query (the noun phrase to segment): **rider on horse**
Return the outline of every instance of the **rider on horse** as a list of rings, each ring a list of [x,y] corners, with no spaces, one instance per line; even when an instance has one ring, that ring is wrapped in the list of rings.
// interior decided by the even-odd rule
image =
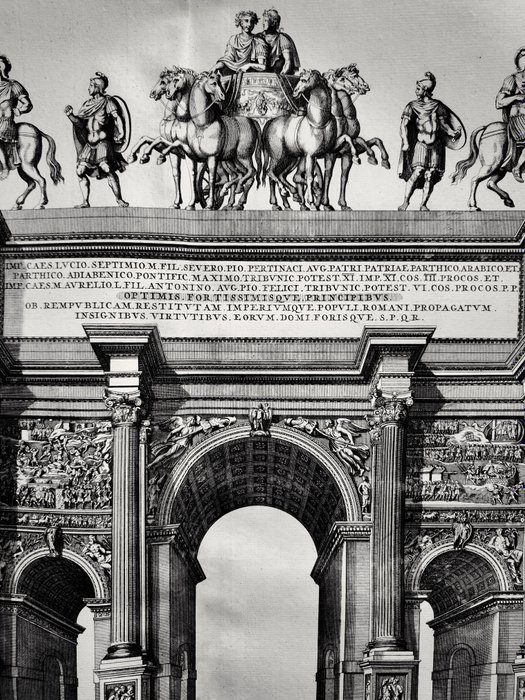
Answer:
[[[525,162],[525,66],[523,60],[525,56],[525,46],[517,51],[514,61],[517,69],[516,73],[512,74],[505,79],[501,88],[496,97],[496,107],[502,110],[504,120],[508,125],[508,137],[507,152],[502,167],[512,168],[512,172],[516,180],[521,183],[524,181],[521,172]]]
[[[5,55],[0,55],[0,180],[6,179],[10,171],[21,165],[17,147],[18,137],[16,124],[14,118],[31,111],[33,106],[26,90],[20,83],[8,77],[11,70],[11,63]]]

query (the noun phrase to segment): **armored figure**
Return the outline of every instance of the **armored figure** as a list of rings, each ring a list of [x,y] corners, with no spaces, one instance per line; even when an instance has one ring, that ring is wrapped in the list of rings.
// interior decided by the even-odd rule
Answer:
[[[523,183],[522,170],[525,160],[525,50],[524,46],[517,51],[514,60],[517,72],[510,75],[505,79],[496,97],[496,107],[502,110],[504,120],[508,126],[508,138],[506,155],[502,167],[512,168],[512,173],[518,182]]]
[[[432,96],[437,81],[432,73],[426,72],[424,78],[416,82],[416,99],[407,104],[402,114],[400,131],[402,142],[402,148],[398,175],[407,182],[404,202],[400,205],[399,210],[406,210],[416,188],[423,188],[423,193],[420,210],[428,212],[427,203],[435,185],[443,176],[445,169],[445,147],[456,149],[463,145],[465,137],[465,130],[459,118],[441,102]]]
[[[266,70],[268,51],[268,45],[260,35],[254,35],[253,30],[259,19],[256,13],[252,11],[241,11],[235,15],[235,26],[240,27],[240,32],[229,38],[224,55],[219,59],[212,70],[219,70],[224,74],[244,72],[251,70],[260,71]]]
[[[18,82],[9,78],[11,63],[5,55],[0,55],[0,180],[6,179],[10,170],[17,168],[20,164],[20,160],[17,147],[18,137],[15,117],[30,112],[33,106],[25,88]]]
[[[130,133],[130,122],[128,109],[124,101],[116,96],[110,96],[105,93],[109,80],[103,73],[98,72],[90,81],[88,90],[90,98],[84,102],[76,115],[69,104],[65,109],[65,113],[73,124],[74,139],[77,152],[77,174],[83,198],[79,208],[89,207],[90,186],[89,177],[106,178],[119,206],[126,208],[129,204],[122,199],[120,184],[117,172],[124,170],[126,162],[121,154],[128,145]]]
[[[287,34],[280,30],[281,17],[275,9],[272,9],[263,11],[263,31],[258,36],[264,40],[268,46],[268,50],[267,69],[272,72],[288,75],[297,72],[300,67],[300,63],[298,53],[293,39]]]

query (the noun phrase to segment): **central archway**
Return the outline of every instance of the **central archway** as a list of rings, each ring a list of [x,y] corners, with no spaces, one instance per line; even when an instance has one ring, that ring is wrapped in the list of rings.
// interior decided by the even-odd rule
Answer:
[[[338,524],[357,523],[361,518],[358,494],[353,479],[337,458],[314,439],[291,428],[272,427],[271,436],[252,434],[248,425],[210,434],[187,452],[170,474],[161,494],[156,521],[156,531],[166,537],[171,530],[176,536],[150,547],[150,578],[155,581],[151,595],[153,609],[157,608],[157,619],[170,619],[169,640],[161,639],[152,628],[152,645],[159,662],[175,664],[178,678],[185,674],[186,680],[184,691],[178,682],[158,680],[158,691],[168,688],[177,698],[183,691],[189,700],[195,697],[195,586],[204,576],[196,558],[201,542],[210,528],[227,513],[249,506],[267,506],[281,510],[297,519],[310,534],[319,557],[315,569],[315,579],[319,587],[319,626],[317,638],[318,696],[325,697],[325,687],[338,688],[338,675],[352,674],[356,677],[346,682],[358,690],[363,676],[358,665],[369,631],[361,628],[363,642],[350,639],[345,627],[347,618],[368,618],[369,531],[359,526],[359,547],[347,550],[345,537],[332,541],[334,528]],[[352,581],[353,569],[358,563],[364,568],[359,583]],[[355,600],[347,606],[349,590],[355,590]],[[328,650],[333,661],[327,672],[326,661]],[[343,663],[347,654],[352,654],[353,664]],[[181,649],[185,650],[185,664],[181,664]]]

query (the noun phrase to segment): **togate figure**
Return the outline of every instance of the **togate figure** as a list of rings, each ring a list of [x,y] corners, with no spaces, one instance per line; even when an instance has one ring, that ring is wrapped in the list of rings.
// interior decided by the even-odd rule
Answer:
[[[404,201],[398,208],[403,211],[407,209],[414,190],[420,187],[423,191],[420,211],[428,211],[427,205],[435,184],[441,180],[445,171],[446,148],[457,150],[465,144],[465,130],[459,118],[445,105],[432,96],[436,85],[436,77],[430,72],[426,72],[421,80],[416,81],[416,99],[407,104],[402,115],[400,128],[402,144],[399,167],[399,176],[407,182]]]
[[[26,189],[17,199],[13,209],[21,209],[28,195],[38,186],[40,190],[40,199],[35,208],[43,209],[48,202],[46,182],[37,168],[42,154],[43,139],[48,142],[46,161],[49,167],[52,181],[55,185],[64,181],[60,165],[55,157],[56,145],[54,140],[35,126],[25,122],[15,122],[15,118],[31,111],[33,107],[27,91],[18,81],[10,79],[11,63],[5,55],[0,55],[0,180],[6,179],[11,170],[16,170],[27,185]]]
[[[232,36],[228,41],[224,55],[220,57],[211,71],[220,71],[225,75],[249,70],[264,71],[267,65],[268,51],[268,45],[263,37],[253,34],[253,30],[259,19],[256,13],[252,11],[241,11],[235,15],[235,26],[240,29],[239,33]]]
[[[480,211],[477,201],[477,189],[480,182],[487,181],[487,187],[498,195],[506,207],[515,207],[514,203],[509,194],[498,185],[510,170],[518,182],[523,183],[523,169],[525,159],[525,46],[516,51],[514,60],[516,71],[506,78],[496,96],[495,106],[502,111],[503,120],[490,123],[479,127],[472,132],[470,139],[470,152],[467,158],[457,163],[456,168],[452,176],[452,181],[455,185],[464,178],[468,170],[479,160],[480,168],[477,174],[472,178],[468,206],[471,211]]]
[[[356,445],[354,438],[370,430],[366,428],[362,428],[346,418],[328,419],[324,422],[324,428],[319,427],[318,421],[299,417],[285,419],[285,424],[289,426],[303,431],[313,436],[328,438],[331,451],[336,454],[349,470],[351,474],[362,476],[368,468],[365,463],[370,454],[370,448],[366,445]]]
[[[98,72],[90,80],[88,90],[90,97],[82,105],[76,114],[70,105],[66,106],[65,113],[73,125],[73,133],[77,156],[77,174],[83,199],[78,208],[86,208],[90,206],[90,177],[106,178],[119,206],[124,207],[130,206],[122,198],[120,183],[117,173],[124,171],[126,163],[121,153],[129,146],[131,131],[131,120],[126,103],[119,96],[110,96],[105,93],[110,80],[102,73]]]

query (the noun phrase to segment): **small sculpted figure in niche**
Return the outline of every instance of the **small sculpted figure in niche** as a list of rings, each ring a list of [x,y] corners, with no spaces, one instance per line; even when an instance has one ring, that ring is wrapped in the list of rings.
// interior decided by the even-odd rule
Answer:
[[[44,532],[44,539],[47,545],[51,557],[61,557],[64,544],[62,529],[59,523],[54,520],[49,523]]]
[[[253,30],[260,19],[254,11],[241,11],[235,15],[235,26],[240,29],[239,33],[231,36],[227,44],[224,55],[218,59],[211,71],[218,70],[224,75],[250,71],[265,71],[267,66],[268,46],[265,40],[259,35],[254,35]]]
[[[398,208],[405,211],[416,188],[421,188],[423,192],[420,211],[428,211],[427,205],[435,184],[441,180],[445,172],[446,148],[458,149],[463,145],[465,138],[465,130],[459,118],[445,105],[432,96],[436,85],[436,77],[430,72],[426,72],[423,78],[416,82],[416,100],[409,102],[402,113],[400,130],[402,145],[399,168],[399,176],[407,182],[404,201]]]
[[[106,95],[109,79],[102,73],[98,72],[90,80],[88,90],[90,97],[82,105],[76,114],[70,105],[66,106],[65,113],[72,123],[75,146],[77,151],[77,174],[83,199],[78,208],[86,208],[90,206],[90,177],[106,178],[119,206],[124,207],[130,206],[122,198],[120,183],[117,173],[125,170],[126,162],[122,155],[129,142],[130,134],[130,120],[127,105],[120,97]]]

